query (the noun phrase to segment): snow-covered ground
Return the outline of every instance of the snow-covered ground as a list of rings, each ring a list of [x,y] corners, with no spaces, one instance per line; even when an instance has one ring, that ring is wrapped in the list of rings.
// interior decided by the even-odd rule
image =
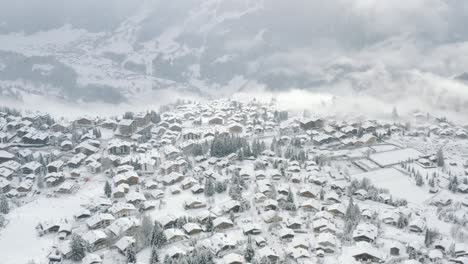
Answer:
[[[391,194],[398,198],[403,198],[408,200],[408,202],[417,204],[418,205],[423,205],[426,200],[432,197],[426,190],[419,187],[415,185],[414,180],[409,177],[410,176],[397,169],[393,168],[385,168],[381,169],[352,175],[351,178],[360,180],[364,178],[368,179],[376,186],[380,188],[384,188],[389,190]]]
[[[89,203],[90,198],[96,197],[102,194],[102,182],[99,182],[98,177],[82,185],[80,189],[74,194],[66,195],[61,194],[59,197],[44,197],[42,195],[28,203],[15,209],[7,216],[8,224],[5,228],[0,231],[0,249],[9,249],[2,252],[3,256],[2,259],[3,263],[16,264],[26,263],[30,260],[34,260],[41,261],[48,254],[58,238],[53,234],[47,234],[41,237],[38,234],[35,228],[40,222],[57,221],[64,219],[73,219],[74,215],[79,211],[82,205]]]

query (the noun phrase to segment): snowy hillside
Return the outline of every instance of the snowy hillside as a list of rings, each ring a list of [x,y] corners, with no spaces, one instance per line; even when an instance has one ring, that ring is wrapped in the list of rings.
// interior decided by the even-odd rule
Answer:
[[[0,263],[13,264],[280,264],[392,263],[397,264],[440,263],[465,263],[468,252],[468,151],[468,125],[420,114],[406,120],[395,115],[391,121],[370,119],[362,116],[321,115],[317,112],[301,115],[279,110],[275,99],[263,104],[257,100],[241,101],[224,99],[203,102],[183,101],[162,107],[159,111],[129,112],[115,117],[93,116],[55,120],[48,112],[21,113],[10,108],[2,108],[0,114]],[[38,66],[41,71],[48,71],[52,67]]]

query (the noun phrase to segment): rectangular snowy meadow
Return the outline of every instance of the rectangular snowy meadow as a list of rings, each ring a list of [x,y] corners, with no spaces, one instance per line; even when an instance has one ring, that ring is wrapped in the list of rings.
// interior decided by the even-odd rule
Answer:
[[[417,186],[416,185],[409,176],[398,170],[394,168],[385,168],[383,169],[351,175],[351,178],[354,179],[360,180],[364,178],[368,178],[376,187],[388,189],[394,198],[402,198],[407,199],[409,203],[421,204],[432,196],[424,189]]]

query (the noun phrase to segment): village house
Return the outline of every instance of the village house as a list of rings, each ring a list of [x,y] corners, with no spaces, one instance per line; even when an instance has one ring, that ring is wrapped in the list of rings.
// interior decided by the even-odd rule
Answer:
[[[359,223],[353,232],[353,240],[357,242],[358,242],[362,241],[370,243],[374,242],[377,237],[377,227],[369,223]]]
[[[167,161],[163,163],[162,163],[160,167],[160,173],[163,175],[165,175],[173,173],[180,173],[181,171],[180,165],[177,163],[173,161]]]
[[[93,118],[87,117],[83,117],[76,119],[74,122],[77,127],[90,127],[94,125],[95,125],[95,120]]]
[[[124,236],[118,240],[114,245],[116,249],[117,249],[119,253],[125,256],[127,252],[128,247],[129,248],[136,243],[136,239],[130,236]]]
[[[40,163],[36,161],[32,161],[32,162],[27,163],[22,166],[21,165],[21,170],[22,174],[26,175],[27,174],[36,174],[36,175],[40,173],[41,172],[43,167]]]
[[[184,202],[184,207],[186,210],[189,209],[196,209],[206,207],[206,203],[205,203],[200,200],[196,198],[191,198],[185,201]]]
[[[193,223],[189,222],[190,223],[186,223],[182,228],[186,234],[192,236],[200,233],[203,232],[203,228],[198,224],[197,223]]]
[[[117,237],[125,235],[133,235],[136,230],[140,225],[140,221],[135,218],[131,217],[121,217],[112,222],[106,229],[106,230],[110,237]]]
[[[52,162],[47,165],[47,172],[49,173],[56,172],[60,172],[62,169],[64,165],[64,162],[61,160],[57,160],[53,162]]]
[[[100,229],[105,228],[111,224],[115,219],[111,214],[107,213],[99,213],[92,216],[88,219],[86,221],[87,226],[91,229]]]
[[[113,140],[109,142],[107,147],[109,154],[116,155],[126,155],[130,154],[131,148],[131,144],[128,142],[122,140],[116,139]]]
[[[166,236],[167,242],[168,244],[183,240],[188,239],[189,237],[189,236],[185,234],[182,230],[174,228],[164,229],[164,235]]]
[[[306,130],[317,129],[322,128],[324,124],[324,120],[320,118],[308,118],[310,119],[305,119],[298,121],[301,129]]]
[[[382,255],[378,250],[368,243],[366,242],[358,242],[352,249],[352,257],[357,261],[371,263],[378,263],[382,261],[383,260],[381,256]]]
[[[222,125],[224,121],[224,119],[222,117],[216,116],[214,117],[213,117],[208,120],[208,124],[211,125]]]
[[[233,123],[228,126],[229,133],[234,134],[240,134],[242,133],[244,129],[242,125],[238,123]]]
[[[129,119],[122,119],[118,124],[118,129],[119,135],[126,137],[128,137],[135,133],[137,128],[137,124],[135,120]]]
[[[409,226],[410,231],[417,233],[421,233],[426,230],[426,222],[423,218],[419,217],[416,217],[410,221]]]
[[[113,204],[108,210],[113,216],[117,218],[130,216],[134,214],[136,211],[135,205],[127,203],[123,203],[119,202],[120,203]]]
[[[129,185],[134,185],[139,183],[139,179],[140,179],[138,175],[135,171],[125,171],[127,172],[119,173],[113,178],[114,185],[117,186],[123,183],[125,183]]]
[[[87,242],[90,247],[88,248],[93,252],[94,252],[105,247],[106,245],[107,239],[107,235],[101,230],[92,230],[83,235],[83,239]]]
[[[259,249],[258,252],[259,259],[268,259],[269,263],[278,263],[278,262],[280,258],[278,254],[271,248],[267,246]]]
[[[78,186],[75,182],[70,180],[66,181],[65,182],[64,178],[65,177],[61,178],[61,173],[60,176],[54,177],[48,177],[46,180],[47,186],[51,187],[54,186],[60,185],[58,189],[55,191],[58,193],[70,194],[74,192]],[[61,184],[59,183],[63,182],[63,184]],[[50,173],[49,176],[51,175]]]
[[[1,193],[6,193],[10,191],[11,187],[11,182],[8,180],[4,178],[1,178],[0,176],[0,189]]]
[[[201,134],[198,132],[194,130],[188,130],[183,132],[182,137],[185,140],[197,140],[201,138]]]
[[[221,230],[231,228],[235,225],[230,220],[224,217],[218,217],[213,220],[213,228],[216,230]]]
[[[6,180],[10,181],[12,180],[15,173],[14,172],[14,171],[4,167],[0,167],[0,178],[2,178]]]

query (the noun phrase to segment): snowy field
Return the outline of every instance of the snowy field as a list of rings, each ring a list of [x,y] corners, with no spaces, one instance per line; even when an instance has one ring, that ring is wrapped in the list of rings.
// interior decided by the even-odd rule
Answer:
[[[63,195],[57,198],[49,198],[41,197],[27,204],[12,211],[7,217],[9,224],[1,231],[0,240],[0,249],[8,249],[8,252],[2,252],[3,260],[2,264],[24,264],[31,260],[43,259],[49,253],[57,238],[53,234],[49,234],[39,237],[35,228],[39,222],[50,221],[57,221],[64,218],[72,219],[74,214],[80,210],[82,204],[88,203],[91,197],[96,197],[98,192],[102,192],[102,183],[95,185],[96,181],[87,182],[76,194],[67,195]],[[25,248],[29,249],[25,255]]]
[[[429,193],[423,189],[415,185],[416,184],[410,180],[409,176],[394,168],[386,168],[378,170],[362,173],[352,175],[350,178],[360,180],[364,178],[368,178],[376,187],[388,189],[393,196],[406,199],[411,203],[422,205],[425,201],[431,197]]]
[[[403,161],[407,161],[409,159],[416,159],[422,156],[423,156],[423,154],[417,150],[412,148],[406,148],[404,149],[400,149],[391,151],[379,152],[380,153],[371,154],[369,158],[373,161],[379,165],[383,167],[390,166],[399,163]]]

